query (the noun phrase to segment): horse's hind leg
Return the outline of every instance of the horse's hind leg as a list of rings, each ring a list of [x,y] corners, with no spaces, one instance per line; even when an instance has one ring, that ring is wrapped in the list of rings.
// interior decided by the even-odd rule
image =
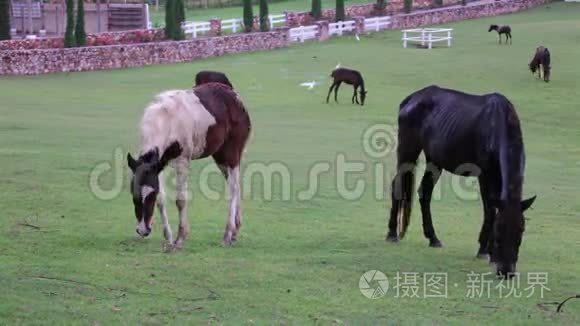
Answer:
[[[421,151],[420,144],[415,137],[403,135],[400,128],[398,137],[399,143],[397,149],[398,158],[397,167],[397,175],[392,179],[391,196],[392,203],[390,213],[390,217],[388,225],[388,232],[386,240],[392,242],[396,242],[404,237],[409,221],[411,212],[414,182],[414,172],[417,159]]]
[[[427,166],[418,191],[422,214],[424,236],[429,240],[429,247],[443,247],[440,241],[437,237],[433,226],[430,206],[433,190],[441,174],[441,169],[433,164],[428,158],[427,161]]]
[[[511,32],[507,33],[508,37],[509,35],[510,44],[512,44],[512,39]],[[506,42],[507,44],[507,39]]]

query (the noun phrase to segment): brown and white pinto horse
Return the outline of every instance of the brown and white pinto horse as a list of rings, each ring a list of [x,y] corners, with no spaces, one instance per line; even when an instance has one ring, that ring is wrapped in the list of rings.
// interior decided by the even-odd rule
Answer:
[[[240,161],[250,133],[251,125],[249,116],[240,98],[231,88],[219,83],[208,83],[196,87],[192,90],[170,90],[157,95],[155,99],[145,110],[140,124],[141,138],[141,149],[138,159],[134,159],[131,154],[127,155],[128,165],[133,173],[131,188],[137,224],[136,232],[143,237],[150,235],[154,208],[156,202],[161,217],[165,238],[169,245],[168,249],[180,249],[189,233],[187,210],[188,200],[187,196],[188,176],[190,161],[212,156],[228,183],[230,196],[229,213],[223,240],[226,245],[230,245],[235,240],[241,226],[242,219],[240,181]],[[176,171],[177,194],[176,203],[179,215],[179,227],[177,236],[174,242],[166,211],[164,185],[162,171],[171,162]]]

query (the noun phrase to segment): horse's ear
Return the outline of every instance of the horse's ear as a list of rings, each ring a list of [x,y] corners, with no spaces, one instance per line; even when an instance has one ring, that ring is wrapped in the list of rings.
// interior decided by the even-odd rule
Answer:
[[[131,169],[133,173],[134,173],[137,167],[138,163],[131,155],[129,152],[127,155],[127,160],[129,168]]]
[[[527,199],[521,202],[521,206],[522,212],[526,211],[527,209],[531,207],[531,206],[534,202],[537,196],[533,196],[533,197]]]
[[[170,146],[166,148],[161,158],[157,164],[157,171],[160,172],[164,169],[169,162],[170,161],[180,156],[183,151],[183,150],[179,142],[175,141],[170,145]]]

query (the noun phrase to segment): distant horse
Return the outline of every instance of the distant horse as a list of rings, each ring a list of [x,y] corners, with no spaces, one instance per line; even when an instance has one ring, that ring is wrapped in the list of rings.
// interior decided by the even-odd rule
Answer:
[[[431,247],[442,247],[441,242],[436,235],[432,222],[430,203],[434,186],[443,170],[462,176],[478,176],[483,206],[484,219],[480,235],[478,257],[488,256],[491,262],[495,264],[496,274],[505,276],[515,271],[524,229],[524,211],[531,206],[536,197],[521,201],[525,164],[524,144],[518,116],[511,102],[501,94],[473,95],[434,86],[430,86],[412,93],[400,103],[398,120],[397,175],[392,182],[392,204],[388,228],[387,241],[395,242],[403,238],[410,220],[416,163],[421,151],[425,153],[427,167],[418,190],[422,215],[424,233]]]
[[[532,73],[538,72],[538,78],[542,79],[541,74],[542,69],[544,74],[543,76],[543,80],[548,83],[550,79],[551,69],[551,55],[548,49],[543,46],[539,46],[536,50],[533,58],[529,64],[529,67]]]
[[[512,43],[512,38],[511,31],[511,27],[506,25],[507,26],[490,25],[488,32],[490,32],[494,30],[497,31],[499,38],[499,42],[501,45],[501,35],[504,34],[506,35],[506,41],[505,43],[506,45],[509,37],[510,43],[511,45]]]
[[[160,213],[164,231],[164,236],[169,245],[168,249],[180,249],[189,232],[187,209],[188,204],[187,197],[188,175],[191,160],[212,156],[228,183],[230,196],[229,213],[223,240],[226,245],[230,245],[235,240],[241,225],[242,218],[240,186],[240,162],[251,128],[250,119],[242,101],[232,89],[219,83],[208,83],[196,87],[192,90],[171,90],[158,94],[154,101],[145,109],[140,125],[141,133],[141,149],[138,159],[134,159],[131,154],[127,155],[128,165],[133,173],[131,188],[137,224],[136,232],[143,237],[150,235],[155,201]],[[165,206],[165,194],[162,172],[171,160],[176,172],[176,204],[179,215],[179,227],[177,237],[174,242]]]
[[[227,76],[222,72],[215,71],[211,71],[205,70],[207,71],[201,71],[196,74],[195,81],[195,86],[198,86],[202,84],[212,82],[216,82],[221,83],[228,86],[233,89],[233,87]]]
[[[345,68],[335,68],[329,76],[333,78],[333,82],[329,90],[326,101],[328,103],[332,91],[334,88],[334,98],[337,103],[337,94],[339,87],[343,82],[350,85],[353,85],[354,91],[352,98],[352,103],[357,103],[364,107],[364,103],[366,96],[367,92],[365,91],[363,78],[360,72],[358,71]],[[360,102],[359,104],[357,90],[360,86]]]

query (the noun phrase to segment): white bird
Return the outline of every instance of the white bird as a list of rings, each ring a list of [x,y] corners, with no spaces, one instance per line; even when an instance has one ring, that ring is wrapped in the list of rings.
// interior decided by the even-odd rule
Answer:
[[[335,68],[336,69],[338,69],[340,67],[340,63],[338,63]]]
[[[304,86],[308,87],[308,91],[309,90],[313,89],[315,85],[319,85],[318,84],[317,82],[313,80],[312,82],[305,82],[300,84],[300,86]]]
[[[359,40],[360,42],[360,39],[358,35],[359,34],[355,34],[355,36],[358,42]]]

